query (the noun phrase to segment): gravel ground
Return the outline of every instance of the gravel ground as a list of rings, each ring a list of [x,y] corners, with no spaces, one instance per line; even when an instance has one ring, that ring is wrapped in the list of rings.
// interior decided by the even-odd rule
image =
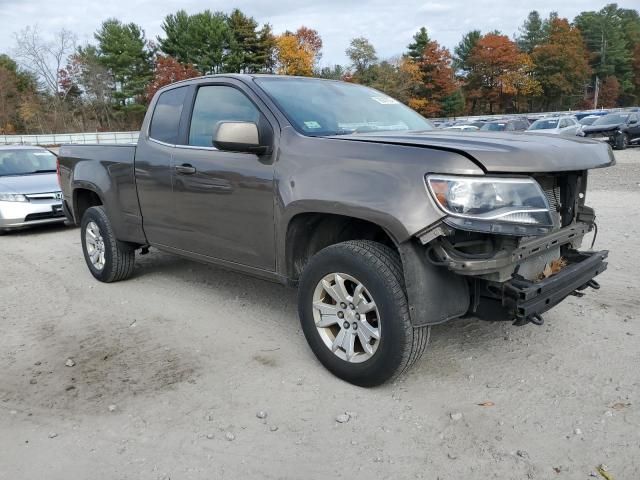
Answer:
[[[294,290],[155,252],[139,259],[136,276],[129,281],[105,286],[92,279],[82,257],[78,229],[46,228],[0,237],[0,479],[151,479],[252,478],[283,479],[343,477],[453,479],[588,479],[602,463],[616,480],[640,478],[640,287],[637,249],[640,225],[640,147],[618,153],[616,167],[592,174],[588,202],[597,209],[600,232],[595,246],[611,249],[609,270],[601,276],[602,289],[580,299],[572,297],[546,315],[543,328],[462,319],[433,329],[429,351],[409,374],[394,384],[368,390],[351,386],[329,375],[311,355],[297,322]]]

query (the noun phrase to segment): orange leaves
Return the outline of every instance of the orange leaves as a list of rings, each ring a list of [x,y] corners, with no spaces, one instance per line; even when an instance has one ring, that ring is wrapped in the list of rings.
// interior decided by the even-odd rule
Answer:
[[[459,87],[451,65],[452,61],[450,52],[445,47],[441,47],[436,41],[428,41],[421,56],[414,59],[406,58],[400,68],[408,74],[414,84],[412,89],[413,94],[409,101],[409,106],[426,116],[434,116],[441,115],[444,110],[443,102],[445,98],[455,92]]]
[[[480,38],[472,51],[468,61],[471,70],[467,79],[467,84],[470,89],[479,89],[484,97],[490,104],[511,102],[510,96],[516,98],[521,95],[532,96],[542,93],[539,84],[532,74],[534,67],[533,61],[529,55],[520,51],[515,43],[506,36],[490,33]]]
[[[276,37],[276,43],[278,70],[278,74],[289,75],[311,76],[313,73],[314,57],[312,52],[303,47],[296,36],[292,34],[284,34]]]
[[[155,93],[161,88],[175,82],[199,76],[200,74],[191,64],[184,64],[172,57],[159,55],[156,60],[153,79],[146,89],[145,94],[147,101],[150,101]]]

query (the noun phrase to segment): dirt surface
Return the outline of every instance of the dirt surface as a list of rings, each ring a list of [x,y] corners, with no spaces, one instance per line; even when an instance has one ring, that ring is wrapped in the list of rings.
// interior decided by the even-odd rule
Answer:
[[[46,228],[0,237],[0,479],[298,479],[302,478],[585,479],[603,463],[615,480],[640,479],[640,261],[637,252],[640,223],[640,147],[618,153],[616,167],[592,174],[588,203],[597,209],[600,231],[595,247],[611,249],[609,270],[599,278],[603,288],[580,299],[572,297],[546,315],[546,325],[521,327],[468,319],[433,328],[431,344],[419,364],[397,383],[366,391],[332,377],[312,356],[299,327],[293,290],[156,252],[139,258],[134,279],[106,286],[92,279],[82,257],[78,229]],[[347,423],[336,423],[336,417],[349,411],[351,417]]]

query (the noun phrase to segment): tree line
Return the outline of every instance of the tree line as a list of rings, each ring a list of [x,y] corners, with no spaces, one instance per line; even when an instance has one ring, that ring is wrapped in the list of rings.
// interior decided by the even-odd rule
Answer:
[[[62,29],[51,39],[44,39],[33,26],[16,33],[13,56],[0,55],[0,134],[82,131],[105,131],[138,129],[153,93],[169,83],[202,75],[222,73],[258,73],[311,76],[342,80],[372,86],[400,100],[426,116],[434,117],[479,114],[527,112],[635,105],[640,101],[640,18],[638,11],[609,4],[600,10],[583,12],[570,21],[553,12],[545,19],[532,10],[512,39],[498,30],[485,33],[475,29],[465,34],[452,52],[430,37],[427,29],[422,26],[404,52],[393,58],[380,59],[372,42],[363,36],[352,39],[345,52],[350,64],[321,67],[322,39],[317,31],[305,26],[275,35],[270,25],[260,23],[236,8],[229,14],[207,10],[192,15],[183,10],[167,15],[162,24],[163,35],[149,40],[140,25],[107,18],[94,35],[94,43],[78,46],[73,32]]]

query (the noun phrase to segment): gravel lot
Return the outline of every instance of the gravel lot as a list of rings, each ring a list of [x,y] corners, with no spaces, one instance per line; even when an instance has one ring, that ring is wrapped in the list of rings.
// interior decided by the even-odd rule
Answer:
[[[462,319],[433,329],[431,346],[419,364],[398,383],[369,390],[354,387],[331,376],[313,357],[298,326],[294,290],[158,253],[140,257],[134,279],[106,286],[92,279],[82,257],[78,229],[46,228],[0,237],[0,479],[246,479],[250,478],[285,479],[343,477],[453,479],[587,479],[603,463],[615,480],[640,479],[640,263],[636,251],[640,227],[640,147],[618,153],[616,167],[592,174],[588,203],[597,209],[600,231],[595,247],[611,249],[609,270],[599,278],[603,288],[580,299],[572,297],[546,315],[543,328]],[[349,421],[338,424],[336,417],[348,411]]]

